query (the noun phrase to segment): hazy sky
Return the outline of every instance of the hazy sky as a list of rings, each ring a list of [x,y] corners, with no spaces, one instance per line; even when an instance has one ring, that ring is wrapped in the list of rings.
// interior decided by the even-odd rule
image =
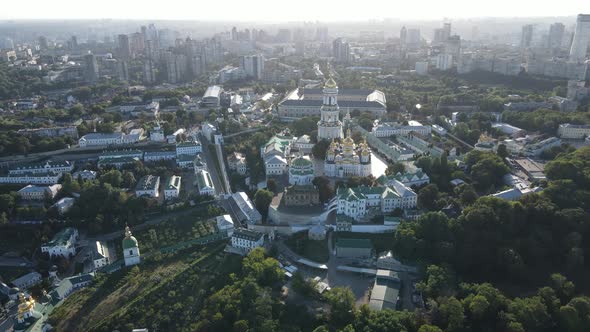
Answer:
[[[0,5],[0,19],[24,19],[28,18],[69,19],[105,18],[126,19],[148,19],[165,20],[170,19],[256,21],[310,21],[314,20],[329,21],[377,19],[388,18],[413,19],[429,19],[481,17],[568,16],[590,11],[590,0],[584,0],[441,0],[324,0],[240,0],[166,0],[162,1],[146,0],[29,0],[25,2],[10,0],[1,0]]]

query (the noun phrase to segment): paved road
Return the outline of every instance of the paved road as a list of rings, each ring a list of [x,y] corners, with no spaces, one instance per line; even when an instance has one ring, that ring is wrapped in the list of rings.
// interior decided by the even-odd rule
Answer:
[[[328,266],[328,271],[323,271],[299,264],[300,270],[304,275],[306,277],[313,277],[318,276],[331,287],[339,286],[350,287],[355,295],[357,304],[359,305],[368,303],[368,296],[370,288],[374,280],[374,278],[358,274],[339,271],[337,270],[337,266],[346,263],[334,256],[331,247],[332,240],[331,239],[333,232],[328,232],[328,246],[330,253],[329,261],[325,264]],[[276,242],[279,252],[293,263],[295,263],[301,256],[295,253],[286,246],[280,238]]]
[[[202,145],[203,150],[202,155],[204,157],[207,168],[210,174],[215,187],[216,194],[221,194],[225,193],[224,187],[221,179],[219,175],[219,171],[217,170],[215,158],[213,156],[211,151],[210,151],[208,142],[201,134],[200,138],[201,142],[205,142]]]

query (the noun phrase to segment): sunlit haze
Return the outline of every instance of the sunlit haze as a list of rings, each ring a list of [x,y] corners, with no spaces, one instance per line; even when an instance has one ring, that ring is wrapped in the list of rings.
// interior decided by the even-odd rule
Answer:
[[[47,1],[43,0],[30,0],[25,7],[20,1],[3,1],[0,19],[91,19],[104,18],[127,19],[171,19],[186,20],[291,21],[319,20],[326,21],[360,20],[392,18],[407,19],[438,19],[444,17],[454,18],[483,17],[569,16],[577,14],[580,9],[588,8],[588,0],[563,0],[543,7],[539,1],[531,0],[514,1],[510,0],[484,1],[455,0],[445,1],[432,0],[422,1],[406,1],[376,0],[364,2],[348,1],[318,1],[310,0],[288,1],[259,0],[245,1],[202,1],[170,0],[163,2],[157,2],[134,0],[105,0],[98,2],[66,0]]]

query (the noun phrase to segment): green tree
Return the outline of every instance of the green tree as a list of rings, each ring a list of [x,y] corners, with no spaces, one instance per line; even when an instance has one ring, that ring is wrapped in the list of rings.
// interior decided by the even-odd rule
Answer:
[[[418,195],[418,206],[423,209],[434,210],[438,209],[437,203],[439,196],[439,192],[438,188],[436,184],[431,183],[419,190]]]
[[[419,329],[418,332],[444,332],[438,327],[433,325],[425,324],[426,325],[422,325]]]
[[[325,296],[331,308],[331,322],[336,326],[342,327],[353,322],[355,311],[355,296],[349,287],[335,287],[325,294]]]
[[[268,214],[268,209],[272,200],[274,195],[271,191],[264,189],[261,189],[257,190],[254,196],[254,203],[257,209],[265,219],[267,219],[266,218]]]

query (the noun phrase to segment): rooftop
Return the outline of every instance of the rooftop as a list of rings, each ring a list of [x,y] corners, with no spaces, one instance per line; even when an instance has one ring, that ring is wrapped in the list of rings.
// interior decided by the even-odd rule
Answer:
[[[259,241],[263,236],[263,234],[258,232],[243,228],[239,228],[234,231],[233,236],[234,237],[251,241]]]
[[[63,246],[67,244],[71,237],[75,235],[76,231],[77,230],[71,227],[68,227],[61,230],[53,236],[52,240],[44,244],[44,246],[50,247],[59,246]]]
[[[372,249],[373,247],[370,239],[361,239],[343,238],[339,238],[336,243],[336,247],[347,248],[355,248]]]
[[[136,190],[156,190],[159,182],[159,176],[150,175],[146,175],[139,180],[136,186]]]

